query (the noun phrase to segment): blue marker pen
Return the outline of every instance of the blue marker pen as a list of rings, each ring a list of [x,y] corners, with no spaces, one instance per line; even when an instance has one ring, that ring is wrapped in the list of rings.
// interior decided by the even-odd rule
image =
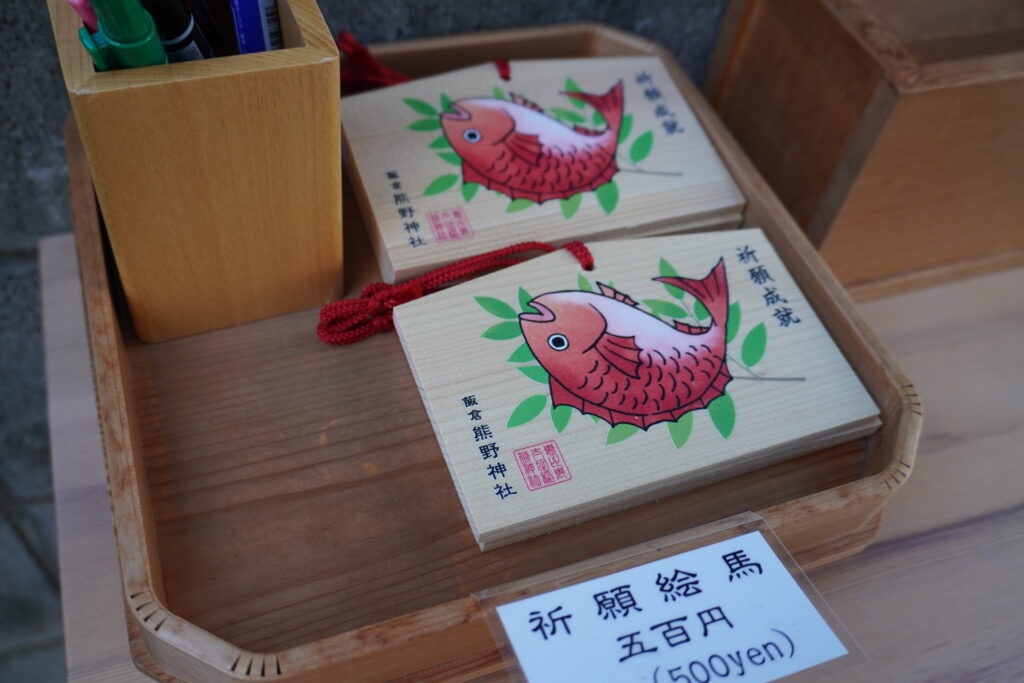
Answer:
[[[231,0],[231,7],[235,25],[235,30],[240,54],[244,54],[279,49],[283,46],[276,0]]]

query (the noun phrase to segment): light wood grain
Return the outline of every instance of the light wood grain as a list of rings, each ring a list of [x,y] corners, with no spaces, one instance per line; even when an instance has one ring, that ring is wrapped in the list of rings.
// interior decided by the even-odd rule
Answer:
[[[711,102],[744,149],[800,225],[806,227],[822,195],[826,192],[834,168],[843,157],[848,140],[853,134],[883,72],[858,51],[856,41],[845,32],[837,20],[818,2],[803,0],[783,4],[751,0],[745,3],[742,31],[735,34],[735,43],[719,42],[716,59],[726,63],[719,80],[706,85]]]
[[[344,133],[347,166],[363,208],[384,280],[399,281],[445,263],[520,241],[539,240],[560,244],[571,239],[608,239],[702,229],[712,224],[735,228],[745,201],[691,111],[658,59],[649,57],[512,61],[509,81],[502,81],[491,63],[345,98]],[[435,115],[414,111],[405,103],[412,98],[439,111],[442,92],[454,101],[492,98],[493,89],[522,96],[544,109],[548,119],[563,111],[578,118],[589,131],[606,130],[591,119],[592,107],[578,108],[562,92],[570,78],[585,92],[601,95],[622,80],[625,114],[632,121],[628,134],[616,147],[617,171],[611,181],[617,189],[617,202],[611,212],[599,205],[598,192],[580,192],[578,209],[568,218],[558,198],[511,212],[510,191],[500,194],[481,186],[468,202],[459,192],[474,177],[450,147],[429,147],[447,140]],[[441,241],[432,228],[431,214],[461,209],[472,233],[454,240]],[[580,141],[567,138],[552,153],[554,159],[575,154],[581,166],[592,153],[573,150]],[[635,164],[629,159],[633,143],[646,134],[654,141],[649,155]],[[450,176],[452,189],[428,195],[424,191],[436,178]],[[677,122],[679,131],[670,135],[662,125],[668,119]],[[439,127],[426,131],[411,130],[409,125],[433,123]],[[490,166],[507,167],[510,162],[495,160]],[[656,88],[658,97],[650,100],[645,93]],[[569,121],[561,134],[573,135]],[[403,217],[399,210],[416,211],[411,217]],[[644,73],[650,81],[636,81]],[[549,164],[544,158],[535,168]],[[657,114],[658,104],[667,113]],[[486,138],[479,145],[493,144]]]
[[[759,229],[591,243],[595,267],[585,272],[568,252],[556,252],[395,308],[394,323],[479,547],[486,550],[733,475],[840,442],[866,436],[878,428],[877,409]],[[579,374],[561,376],[567,391],[592,386],[622,387],[621,395],[609,394],[604,405],[630,413],[625,387],[630,381],[621,346],[614,346],[605,357],[599,348],[582,351],[582,346],[598,345],[605,332],[556,319],[570,310],[555,311],[544,335],[559,333],[567,348],[558,355],[549,352],[543,340],[534,339],[518,364],[506,362],[522,343],[530,323],[514,320],[522,309],[519,288],[542,301],[548,292],[577,297],[582,308],[605,304],[600,321],[620,344],[639,344],[637,368],[658,361],[650,345],[661,339],[665,374],[650,372],[650,396],[669,387],[693,384],[692,399],[700,396],[702,359],[686,377],[687,351],[697,360],[703,353],[694,337],[671,330],[672,318],[652,306],[660,302],[676,307],[680,321],[695,325],[725,325],[725,318],[696,320],[692,293],[680,301],[656,281],[663,258],[684,277],[702,280],[721,259],[737,338],[722,348],[708,347],[708,354],[721,354],[731,376],[724,401],[733,407],[736,424],[720,435],[702,405],[688,413],[686,445],[677,448],[670,433],[670,418],[641,432],[628,422],[614,429],[633,433],[617,443],[607,421],[593,421],[560,397],[548,371],[572,353]],[[633,314],[628,303],[580,291],[580,277],[588,290],[611,284],[641,311],[653,310],[665,319],[659,322],[648,315],[622,319],[638,326],[653,322],[657,329],[624,329],[614,316]],[[753,371],[741,362],[741,345],[757,329],[770,340]],[[763,285],[752,282],[747,269],[763,268],[786,303],[765,306]],[[526,424],[513,424],[513,416],[527,401],[541,404]],[[798,321],[783,328],[772,314],[784,304]],[[495,325],[513,329],[512,339],[481,339]],[[476,303],[481,300],[506,304],[506,317],[495,316]],[[556,398],[570,417],[561,429],[554,427]],[[741,251],[752,253],[746,266],[737,258]],[[494,443],[500,450],[483,453],[479,447]],[[543,455],[545,446],[552,446],[554,458]],[[506,468],[490,475],[488,465]],[[474,431],[486,426],[486,438]],[[539,445],[541,456],[529,455]],[[463,404],[472,395],[473,407]]]
[[[88,157],[115,259],[136,330],[143,340],[157,341],[320,305],[341,292],[340,112],[337,50],[314,0],[280,1],[280,13],[286,39],[293,41],[284,50],[96,74],[76,35],[81,22],[65,2],[50,0],[49,6],[67,90]]]
[[[1015,255],[1017,263],[1024,262],[1024,232],[1018,220],[1024,210],[1024,199],[1019,190],[1024,184],[1024,134],[1019,123],[1024,117],[1024,70],[1018,79],[927,91],[902,97],[891,113],[862,170],[848,190],[845,200],[822,246],[822,253],[843,281],[853,283],[877,281],[895,273],[917,272]]]
[[[872,662],[835,677],[842,681],[933,681],[938,680],[1013,681],[1024,676],[1018,645],[1024,637],[1020,583],[1024,530],[1020,483],[1024,470],[1020,444],[1023,437],[1018,399],[1024,352],[1016,340],[1024,333],[1024,301],[1016,294],[1024,282],[1024,270],[1016,269],[871,302],[861,309],[915,380],[929,411],[914,475],[888,507],[878,542],[856,557],[813,572],[809,575],[867,652]],[[947,325],[929,312],[954,309],[963,325]]]
[[[470,534],[396,338],[382,336],[342,350],[323,346],[313,336],[317,311],[308,311],[155,345],[139,344],[108,322],[117,316],[105,277],[97,216],[76,222],[93,356],[122,371],[96,373],[105,427],[103,434],[112,485],[129,623],[157,667],[176,676],[222,681],[268,676],[299,681],[415,676],[419,670],[441,678],[447,671],[494,670],[494,647],[471,591],[753,508],[763,514],[808,567],[856,552],[872,539],[882,507],[905,480],[913,463],[921,421],[914,389],[861,318],[835,279],[672,58],[655,45],[609,29],[587,26],[541,31],[555,52],[566,49],[558,37],[590,33],[583,43],[593,54],[658,54],[750,202],[745,219],[762,225],[775,250],[883,413],[877,436],[848,443],[489,553],[480,554]],[[517,39],[536,44],[532,31],[467,38],[466,59]],[[146,555],[154,547],[160,552],[158,564]],[[433,42],[443,54],[446,40]],[[364,262],[359,272],[373,278]]]
[[[1024,137],[1017,123],[1024,113],[1024,29],[1018,3],[1008,0],[975,3],[941,2],[890,3],[873,0],[804,0],[792,3],[740,2],[739,28],[718,44],[709,92],[720,114],[840,278],[860,299],[1024,263],[1024,233],[1016,224],[1024,203],[1018,189],[1024,182]]]
[[[908,372],[914,375],[920,395],[928,408],[928,425],[921,440],[924,467],[915,472],[912,491],[929,493],[930,500],[921,495],[897,496],[889,509],[880,540],[887,542],[926,534],[967,519],[983,519],[1019,505],[1022,501],[1019,473],[1024,435],[1019,402],[1024,352],[1018,342],[1024,332],[1024,301],[1019,295],[1024,269],[1018,269],[927,289],[918,293],[871,302],[861,307],[866,317],[878,329]],[[952,325],[930,313],[939,310],[955,312],[958,324]]]
[[[121,586],[93,382],[74,240],[68,235],[44,239],[40,245],[40,270],[50,433],[61,580],[61,595],[68,680],[119,683],[146,680],[133,664],[130,657]]]

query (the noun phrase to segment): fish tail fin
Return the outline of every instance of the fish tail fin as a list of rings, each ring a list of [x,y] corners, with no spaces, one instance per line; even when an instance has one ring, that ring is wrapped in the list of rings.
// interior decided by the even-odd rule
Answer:
[[[601,114],[610,129],[614,131],[617,137],[622,122],[624,105],[623,90],[623,83],[621,79],[603,95],[597,95],[575,91],[567,91],[563,93],[568,96],[591,105]]]
[[[724,259],[720,259],[705,278],[701,280],[697,280],[679,277],[659,277],[654,280],[679,288],[692,295],[705,306],[710,315],[714,325],[724,329],[727,321],[729,303],[728,288],[725,269]]]

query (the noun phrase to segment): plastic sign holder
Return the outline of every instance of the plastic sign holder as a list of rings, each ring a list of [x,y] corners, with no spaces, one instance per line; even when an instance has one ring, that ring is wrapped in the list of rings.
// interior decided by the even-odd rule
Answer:
[[[866,656],[763,518],[749,512],[551,572],[475,593],[512,677],[533,683],[572,680],[635,681],[706,683],[713,681],[812,681],[866,661]]]

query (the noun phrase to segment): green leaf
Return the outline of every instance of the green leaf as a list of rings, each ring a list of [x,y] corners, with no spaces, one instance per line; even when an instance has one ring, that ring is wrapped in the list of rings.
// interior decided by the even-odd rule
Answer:
[[[583,193],[578,193],[566,199],[559,200],[563,216],[567,219],[571,218],[579,209],[582,203]]]
[[[702,321],[710,317],[710,313],[709,313],[703,303],[698,300],[695,300],[694,307],[694,315],[698,321]]]
[[[522,198],[511,200],[505,213],[512,213],[521,211],[535,205],[535,202]]]
[[[426,102],[421,100],[410,98],[402,98],[406,105],[419,114],[429,117],[438,116],[438,111],[433,106]]]
[[[707,411],[717,431],[726,439],[731,435],[735,426],[736,415],[734,402],[728,394],[724,394],[707,405]]]
[[[684,309],[674,304],[659,300],[649,299],[642,302],[656,314],[679,320],[689,316]]]
[[[573,413],[573,411],[571,407],[567,405],[560,405],[551,409],[551,417],[552,423],[557,433],[562,433],[568,424]]]
[[[594,126],[597,127],[603,126],[605,123],[605,119],[603,115],[599,111],[595,109],[592,115],[592,121]]]
[[[439,153],[438,156],[445,161],[453,165],[457,166],[461,166],[462,161],[460,157],[456,153],[452,152],[446,152],[444,153]]]
[[[616,208],[619,198],[619,193],[617,185],[613,180],[597,188],[595,192],[599,203],[606,214],[611,214]]]
[[[521,312],[529,313],[530,312],[538,312],[528,303],[534,298],[522,287],[518,287],[518,299]]]
[[[674,444],[677,449],[681,448],[687,441],[692,430],[693,420],[693,412],[688,412],[681,417],[676,421],[668,424],[668,430]]]
[[[547,384],[549,376],[546,370],[542,367],[538,365],[533,365],[529,366],[522,366],[518,368],[525,376],[541,384]]]
[[[452,108],[453,101],[447,94],[443,93],[440,96],[441,111],[455,112],[453,106]]]
[[[763,357],[765,352],[767,339],[766,327],[764,323],[760,323],[748,332],[742,344],[741,351],[741,358],[743,363],[749,367],[756,365]]]
[[[459,179],[459,176],[455,174],[445,174],[435,179],[428,185],[424,191],[424,196],[428,196],[441,193],[452,188]]]
[[[471,201],[481,186],[476,183],[464,183],[462,186],[461,191],[464,201],[467,202]]]
[[[433,118],[419,120],[409,125],[408,128],[415,131],[432,131],[441,129],[441,125],[438,119]]]
[[[568,109],[560,108],[550,108],[548,111],[554,116],[559,119],[564,119],[576,124],[581,124],[585,122],[585,118],[580,114]]]
[[[629,158],[634,164],[639,163],[648,157],[651,151],[653,144],[653,132],[649,130],[635,139],[630,147],[629,154]]]
[[[499,86],[494,86],[492,93],[494,98],[501,99],[507,99],[505,94]]]
[[[577,83],[571,78],[566,78],[564,90],[567,92],[581,92],[581,89]],[[585,107],[585,103],[582,101],[572,97],[569,98],[574,107],[581,109]]]
[[[593,293],[594,289],[590,282],[582,274],[578,274],[577,283],[579,290]]]
[[[533,354],[528,345],[524,342],[511,354],[507,360],[507,362],[517,363],[530,362],[535,360]]]
[[[627,114],[622,118],[618,139],[618,143],[621,144],[627,139],[631,132],[633,123],[633,114]]]
[[[731,343],[738,331],[741,319],[741,314],[740,305],[738,301],[731,303],[729,308],[727,325],[726,330],[726,342]]]
[[[680,277],[678,272],[665,258],[661,258],[659,262],[659,275],[663,277]]]
[[[445,135],[441,135],[428,145],[429,148],[434,149],[447,149],[451,148],[451,146],[447,139]]]
[[[661,258],[659,262],[659,275],[662,277],[680,277],[675,268],[665,259]],[[675,298],[679,299],[683,299],[685,292],[680,288],[666,283],[662,283],[668,293]]]
[[[483,338],[495,340],[505,340],[517,338],[521,335],[519,323],[515,321],[508,321],[498,323],[487,330],[481,335]]]
[[[484,310],[493,315],[500,318],[512,320],[517,318],[517,313],[510,305],[496,298],[490,297],[478,296],[473,298]]]
[[[508,428],[519,426],[535,419],[543,411],[547,404],[548,399],[547,395],[542,394],[529,397],[521,402],[513,411],[509,418],[507,425]]]
[[[639,427],[629,424],[618,424],[609,430],[606,441],[607,445],[618,443],[627,439],[635,434],[639,431]]]

